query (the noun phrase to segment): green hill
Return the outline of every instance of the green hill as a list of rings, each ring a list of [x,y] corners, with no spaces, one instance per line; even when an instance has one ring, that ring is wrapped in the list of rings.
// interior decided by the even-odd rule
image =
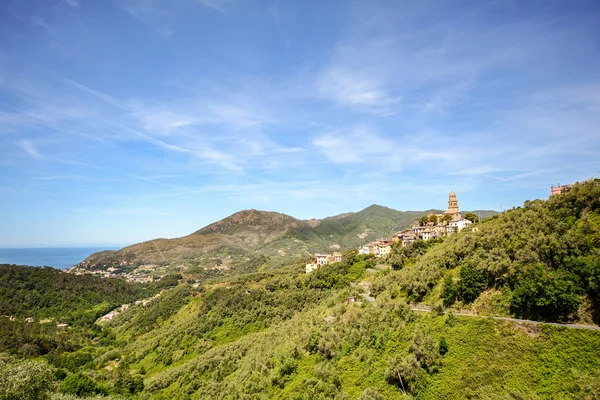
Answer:
[[[52,318],[59,322],[74,323],[93,323],[100,315],[117,306],[144,297],[150,296],[158,291],[158,284],[141,285],[129,283],[119,279],[104,279],[96,276],[71,274],[49,267],[34,267],[0,264],[0,315],[12,316],[22,319],[31,317],[37,319]]]
[[[524,206],[505,212],[474,226],[476,231],[465,231],[431,247],[424,255],[415,259],[411,249],[397,248],[394,256],[401,271],[395,271],[385,281],[415,301],[425,300],[433,304],[438,300],[443,300],[446,306],[467,307],[484,312],[547,320],[566,320],[599,321],[600,271],[600,186],[597,180],[573,186],[570,190],[546,200],[527,201]]]
[[[241,211],[184,237],[175,239],[158,239],[130,246],[117,251],[107,251],[93,254],[78,266],[85,269],[106,269],[110,267],[129,270],[141,264],[160,264],[165,265],[186,263],[190,266],[199,265],[203,266],[214,265],[216,258],[232,257],[239,262],[244,262],[250,256],[257,254],[278,259],[289,260],[299,256],[306,257],[315,252],[352,249],[370,240],[390,235],[406,227],[427,212],[403,212],[380,206],[373,205],[359,212],[344,214],[319,220],[299,220],[281,213],[252,210]]]

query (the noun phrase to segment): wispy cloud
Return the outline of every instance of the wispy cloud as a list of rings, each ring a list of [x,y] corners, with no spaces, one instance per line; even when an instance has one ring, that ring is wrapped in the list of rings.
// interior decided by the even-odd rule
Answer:
[[[172,213],[156,209],[150,208],[110,208],[103,211],[107,214],[116,215],[134,215],[155,216],[168,216],[172,215]]]
[[[42,29],[46,35],[50,36],[56,34],[57,30],[53,27],[44,19],[38,16],[35,15],[30,17],[30,21],[33,26],[37,27]]]
[[[322,94],[343,105],[356,106],[363,106],[370,110],[380,110],[384,112],[391,112],[389,107],[401,100],[399,97],[392,97],[384,88],[382,83],[376,82],[376,77],[365,74],[355,73],[338,67],[334,67],[325,71],[319,82],[319,92]]]
[[[139,22],[150,27],[160,36],[167,38],[171,37],[175,32],[174,25],[176,25],[177,16],[174,10],[180,9],[187,4],[196,4],[205,8],[222,13],[224,13],[230,1],[228,0],[125,0],[117,0],[117,4],[132,17]]]
[[[194,2],[215,10],[221,12],[225,12],[227,5],[232,1],[230,0],[188,0]]]
[[[313,140],[313,145],[327,157],[331,162],[339,164],[367,163],[391,170],[398,170],[402,163],[402,158],[399,153],[401,148],[396,143],[372,130],[364,127],[358,127],[345,132],[334,132],[325,134],[318,137]]]
[[[71,7],[76,8],[80,5],[80,2],[77,0],[64,0],[65,3]]]
[[[31,140],[25,140],[16,141],[15,145],[19,147],[24,151],[30,156],[35,159],[40,159],[43,157],[42,156],[34,144]]]

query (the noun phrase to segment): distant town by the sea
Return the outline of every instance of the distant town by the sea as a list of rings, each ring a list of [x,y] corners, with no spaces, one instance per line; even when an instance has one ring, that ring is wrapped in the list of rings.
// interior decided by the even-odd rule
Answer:
[[[114,247],[77,247],[75,248],[0,248],[0,264],[10,264],[34,266],[48,266],[62,270],[70,268],[79,263],[93,253],[104,250],[118,250]]]

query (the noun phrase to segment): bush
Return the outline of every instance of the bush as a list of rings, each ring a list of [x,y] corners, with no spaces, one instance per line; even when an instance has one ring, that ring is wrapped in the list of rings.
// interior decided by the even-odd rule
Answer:
[[[513,292],[511,302],[511,311],[520,317],[545,320],[564,320],[568,319],[569,315],[576,312],[580,304],[580,300],[576,293],[576,289],[572,277],[565,273],[546,270],[542,265],[538,265],[533,268],[523,273]]]
[[[66,377],[62,384],[61,388],[62,392],[66,394],[70,394],[80,396],[88,396],[98,394],[105,394],[105,390],[96,384],[96,382],[87,376],[81,373],[75,373],[77,374],[72,374]]]
[[[52,370],[46,363],[35,361],[27,361],[21,362],[0,354],[0,399],[5,400],[35,400],[46,399],[52,380]]]
[[[448,345],[446,341],[445,337],[441,337],[439,343],[439,352],[441,356],[445,355],[448,351]]]
[[[365,389],[359,398],[359,400],[385,400],[385,398],[376,388],[370,387]]]

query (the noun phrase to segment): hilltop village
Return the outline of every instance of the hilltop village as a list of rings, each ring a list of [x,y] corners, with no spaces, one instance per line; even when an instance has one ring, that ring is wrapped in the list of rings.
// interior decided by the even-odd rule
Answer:
[[[419,219],[413,226],[393,235],[391,239],[385,237],[372,242],[367,243],[358,248],[358,254],[373,255],[378,258],[387,258],[391,253],[392,245],[399,241],[403,247],[408,246],[418,240],[426,241],[432,239],[450,235],[454,233],[459,232],[474,222],[470,219],[463,218],[459,211],[459,207],[455,192],[451,191],[449,194],[448,207],[446,211],[440,214],[430,214]],[[316,254],[313,262],[306,264],[306,273],[310,273],[318,268],[322,265],[341,261],[341,253],[337,252],[331,254]]]

